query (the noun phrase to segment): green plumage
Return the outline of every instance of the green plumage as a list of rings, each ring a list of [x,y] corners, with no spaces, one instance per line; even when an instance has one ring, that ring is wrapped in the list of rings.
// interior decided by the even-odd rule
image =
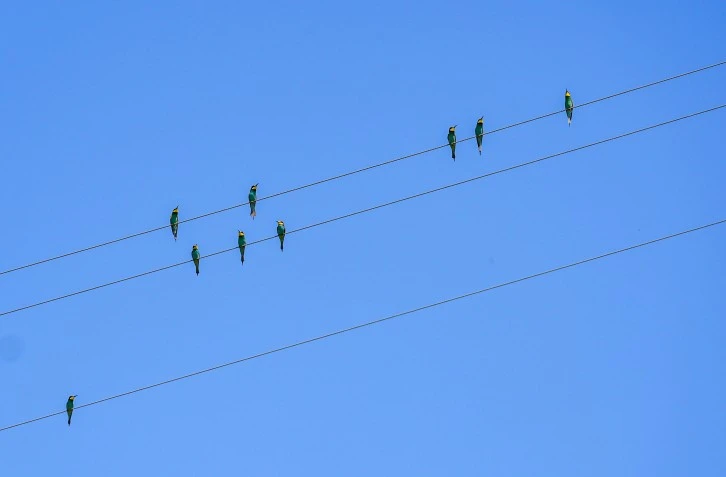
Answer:
[[[71,419],[73,411],[74,405],[74,400],[76,396],[71,395],[68,399],[66,405],[66,409],[68,417],[68,422],[67,420],[69,427],[71,424]]]
[[[172,212],[171,216],[170,217],[170,223],[171,229],[175,240],[176,242],[178,230],[178,205]]]
[[[248,195],[248,200],[250,207],[250,215],[254,219],[256,215],[256,204],[257,188],[258,184],[254,184],[256,185],[251,186],[251,188]]]
[[[277,234],[280,241],[280,245],[281,251],[285,249],[283,247],[284,243],[284,239],[286,231],[285,228],[283,221],[278,221],[277,230]]]
[[[482,141],[484,132],[483,131],[483,117],[478,119],[478,121],[475,128],[475,132],[478,150],[479,151],[479,155],[481,155]]]
[[[449,145],[450,145],[452,153],[452,159],[456,160],[455,159],[456,137],[455,130],[455,126],[449,128],[449,132],[447,137]]]
[[[572,98],[568,90],[566,90],[565,97],[565,106],[566,112],[568,119],[568,126],[571,124],[574,106]]]
[[[242,231],[238,231],[238,246],[240,251],[241,257],[241,262],[244,263],[244,256],[246,244],[246,241],[244,233]]]
[[[200,253],[197,245],[194,245],[191,254],[194,263],[196,268],[196,274],[199,275],[199,271]]]

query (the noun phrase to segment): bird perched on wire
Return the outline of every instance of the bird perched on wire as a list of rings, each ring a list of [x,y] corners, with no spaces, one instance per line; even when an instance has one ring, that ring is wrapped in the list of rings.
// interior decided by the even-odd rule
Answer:
[[[177,208],[174,208],[171,214],[170,219],[170,224],[171,228],[175,241],[177,240],[178,226],[178,212],[179,214],[178,208],[179,206],[175,207]]]
[[[198,247],[198,245],[194,244],[192,250],[191,255],[196,268],[196,274],[199,275],[199,271],[200,253]]]
[[[448,142],[451,148],[452,154],[452,159],[456,160],[455,159],[456,136],[455,131],[456,125],[449,128],[448,137],[447,135]]]
[[[254,219],[256,215],[256,200],[257,190],[258,184],[255,184],[251,186],[248,196],[248,200],[250,207],[250,217],[251,215],[254,221]]]
[[[483,117],[480,117],[477,122],[475,129],[475,132],[479,155],[481,155],[482,144],[483,134],[484,136],[483,129]]]
[[[280,247],[281,251],[283,251],[284,239],[286,231],[285,229],[284,222],[278,219],[277,224],[277,234],[280,241]]]
[[[68,422],[67,420],[69,427],[71,424],[71,417],[73,412],[74,404],[74,399],[78,396],[76,395],[70,395],[68,399],[66,405],[66,410],[68,417]]]
[[[567,89],[565,95],[565,108],[568,119],[568,126],[571,124],[574,106],[572,98],[570,93]]]

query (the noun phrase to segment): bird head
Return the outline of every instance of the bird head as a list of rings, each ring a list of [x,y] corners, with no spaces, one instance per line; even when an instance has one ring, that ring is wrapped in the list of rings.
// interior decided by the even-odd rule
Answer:
[[[455,132],[455,128],[457,127],[456,125],[451,127],[450,126],[449,130],[450,134],[452,132]]]
[[[238,230],[238,236],[240,237],[244,237],[245,233],[244,235],[244,232]]]
[[[477,122],[477,124],[483,124],[483,117],[480,117]]]
[[[284,222],[280,220],[278,220],[277,223],[278,226],[284,226]]]
[[[178,213],[178,207],[180,206],[176,206],[173,210],[172,213]]]
[[[258,184],[255,184],[251,186],[251,191],[256,191],[257,189]]]
[[[67,398],[71,401],[73,401],[77,395],[72,395]]]
[[[198,245],[194,244],[196,245],[193,245],[193,250],[198,250]]]
[[[571,96],[568,90],[566,88],[566,91],[565,96],[567,97]]]

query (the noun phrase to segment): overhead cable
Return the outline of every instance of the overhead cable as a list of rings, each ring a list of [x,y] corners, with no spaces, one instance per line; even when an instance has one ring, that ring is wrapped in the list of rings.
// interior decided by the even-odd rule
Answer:
[[[536,273],[433,303],[339,330],[273,349],[232,361],[131,390],[74,407],[74,411],[155,388],[245,362],[340,335],[429,309],[488,292],[501,288],[571,268],[636,249],[720,225],[726,223],[726,219],[716,221],[686,230],[619,249]],[[26,425],[66,413],[66,409],[0,428],[0,432]]]
[[[493,176],[538,163],[554,158],[637,134],[663,126],[724,108],[726,104],[718,106],[649,126],[571,149],[495,171],[402,198],[305,226],[286,232],[286,236],[292,234],[376,210],[403,202]],[[0,317],[68,298],[163,271],[192,262],[192,260],[187,260],[95,286],[28,305],[6,311],[0,313]],[[200,260],[237,250],[238,246],[225,249],[202,256]],[[245,244],[246,247],[277,238],[277,234]]]
[[[448,143],[441,145],[344,173],[299,186],[259,198],[257,202],[285,195],[364,172],[448,147]],[[5,270],[0,272],[0,276],[96,249],[169,228],[169,224],[145,230],[76,250]],[[597,103],[691,75],[724,65],[726,60],[642,85],[579,104],[574,104],[574,109],[585,107]],[[556,111],[538,116],[485,132],[485,136],[489,135],[536,121],[564,112],[564,108]],[[189,222],[232,210],[249,204],[249,202],[240,203],[179,221],[178,224]],[[472,136],[457,140],[457,144],[476,138]]]

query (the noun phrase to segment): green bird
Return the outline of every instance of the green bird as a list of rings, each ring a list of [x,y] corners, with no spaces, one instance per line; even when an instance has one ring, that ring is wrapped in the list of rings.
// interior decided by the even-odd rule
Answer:
[[[568,126],[571,124],[574,105],[573,106],[573,101],[569,91],[567,90],[566,89],[565,98],[565,106],[566,112],[568,119]]]
[[[286,231],[285,230],[284,222],[279,220],[277,222],[277,234],[280,240],[280,244],[281,252],[283,249],[284,239]]]
[[[177,240],[178,226],[178,207],[174,208],[170,217],[170,222],[171,228],[175,241]]]
[[[483,128],[483,117],[482,117],[478,119],[475,129],[475,132],[478,149],[480,155],[481,155],[481,151],[483,135],[484,135]]]
[[[257,188],[258,184],[256,184],[251,186],[250,191],[248,195],[248,199],[250,207],[250,215],[252,216],[253,220],[256,215],[255,206],[256,206],[256,202]]]
[[[241,262],[244,263],[244,256],[246,243],[245,236],[244,232],[238,230],[238,244],[241,256]]]
[[[74,404],[74,399],[78,396],[76,395],[70,395],[68,399],[66,405],[66,409],[68,417],[68,424],[70,427],[71,423],[71,417],[73,412]]]
[[[451,148],[452,154],[452,159],[456,160],[455,159],[456,136],[455,131],[456,125],[449,128],[448,137],[447,135],[448,142]]]
[[[191,255],[196,268],[196,274],[199,275],[199,266],[200,254],[198,249],[198,245],[194,244],[192,250]]]

